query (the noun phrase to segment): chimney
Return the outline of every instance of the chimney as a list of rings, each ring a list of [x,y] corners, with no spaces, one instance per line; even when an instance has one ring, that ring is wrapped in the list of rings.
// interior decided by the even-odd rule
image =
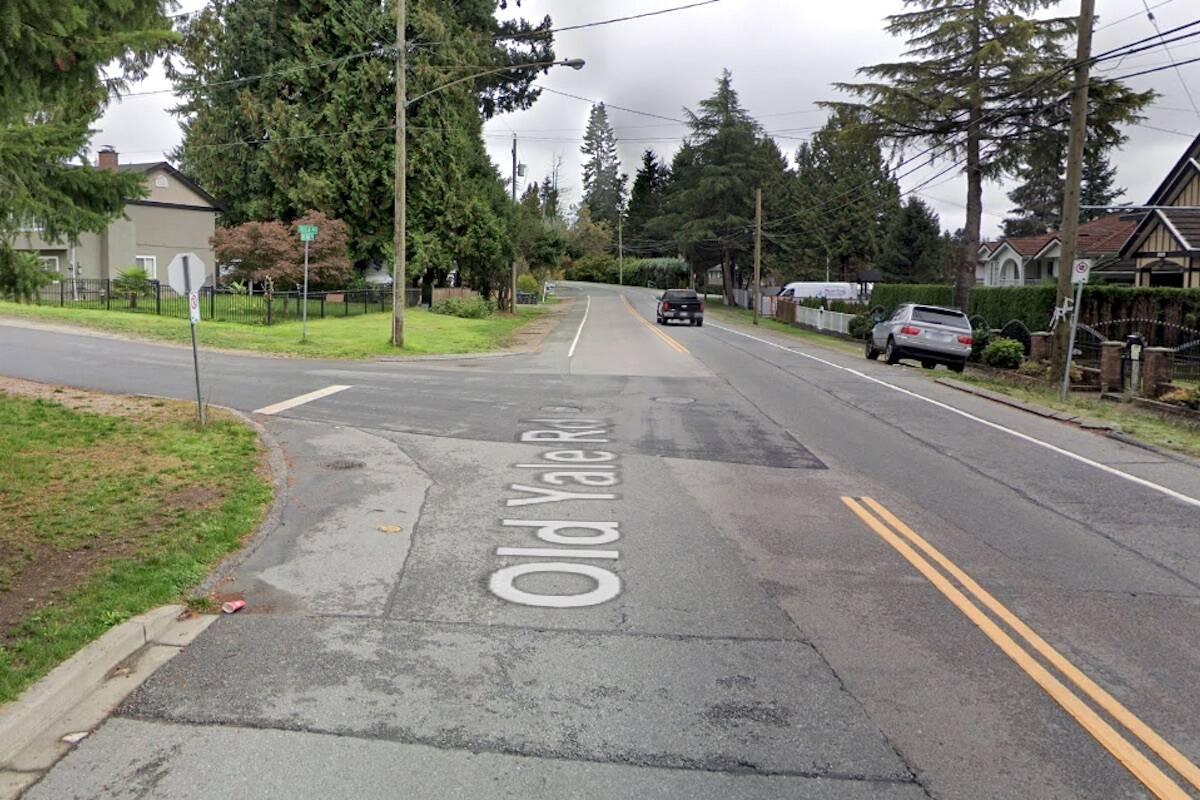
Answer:
[[[110,145],[103,145],[99,150],[97,163],[98,169],[113,172],[117,171],[118,163],[118,152]]]

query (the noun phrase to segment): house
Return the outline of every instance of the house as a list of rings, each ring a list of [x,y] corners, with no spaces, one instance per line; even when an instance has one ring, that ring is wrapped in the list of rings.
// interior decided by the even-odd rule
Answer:
[[[1122,256],[1134,264],[1137,286],[1200,288],[1200,136],[1197,136],[1146,203],[1147,211],[1122,250]]]
[[[45,241],[38,230],[23,231],[16,239],[16,249],[36,252],[46,268],[64,278],[95,279],[117,278],[121,271],[135,266],[142,267],[151,278],[165,282],[167,266],[179,252],[194,252],[208,268],[210,284],[216,264],[211,246],[219,204],[214,198],[166,162],[120,164],[117,152],[109,146],[99,151],[98,169],[138,173],[144,177],[148,192],[146,198],[127,200],[123,217],[115,220],[101,233],[83,233],[75,246],[65,241]]]
[[[977,269],[977,278],[982,275],[984,286],[1036,285],[1056,280],[1061,253],[1061,238],[1059,232],[1051,232],[1037,236],[1007,238],[994,243],[985,259],[981,248],[981,262]],[[1096,263],[1095,270],[1111,283],[1132,283],[1134,275],[1133,263],[1121,255],[1122,247],[1133,233],[1141,218],[1141,214],[1110,214],[1079,226],[1078,257],[1094,259]]]

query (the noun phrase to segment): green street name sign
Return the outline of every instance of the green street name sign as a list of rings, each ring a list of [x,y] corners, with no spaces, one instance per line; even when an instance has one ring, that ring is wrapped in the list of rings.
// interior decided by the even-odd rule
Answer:
[[[315,241],[318,233],[318,227],[314,225],[302,225],[298,227],[301,242],[310,242]]]

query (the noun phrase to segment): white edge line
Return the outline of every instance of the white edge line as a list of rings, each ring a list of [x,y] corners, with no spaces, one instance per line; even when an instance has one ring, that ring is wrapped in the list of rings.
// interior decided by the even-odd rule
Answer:
[[[577,331],[568,353],[568,358],[572,358],[576,349],[580,337],[590,311],[590,293],[587,297],[587,302],[585,308],[585,313]]]
[[[350,385],[331,385],[320,389],[260,408],[252,412],[256,414],[273,415],[312,401],[352,388]]]
[[[727,331],[812,360],[859,377],[938,407],[1079,462],[1162,494],[1194,507],[1200,508],[1200,500],[1151,481],[1123,471],[983,418],[953,406],[879,379],[852,368],[846,367],[807,353],[720,325],[712,325],[717,329]]]

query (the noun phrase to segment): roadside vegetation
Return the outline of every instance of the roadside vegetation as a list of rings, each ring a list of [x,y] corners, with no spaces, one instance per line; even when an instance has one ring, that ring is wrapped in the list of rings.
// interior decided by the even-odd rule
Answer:
[[[862,354],[862,345],[855,342],[793,326],[766,316],[760,316],[760,328],[771,331],[785,334],[800,340],[844,353]],[[719,299],[709,295],[705,301],[705,311],[707,316],[716,321],[750,325],[754,316],[750,310],[726,305]]]
[[[382,356],[412,356],[487,352],[509,346],[525,326],[546,313],[543,307],[518,308],[518,314],[498,314],[481,318],[466,318],[409,308],[405,313],[405,347],[399,351],[390,345],[391,314],[381,313],[345,318],[309,319],[308,340],[301,344],[301,324],[297,322],[280,323],[270,326],[204,321],[197,328],[201,347],[219,348],[308,357],[354,359]],[[189,322],[182,319],[94,310],[25,305],[0,301],[0,318],[13,317],[76,325],[119,335],[184,344],[190,342]]]
[[[223,556],[239,548],[261,519],[272,492],[261,467],[256,433],[223,411],[212,411],[209,424],[201,431],[194,422],[194,408],[185,403],[103,395],[0,378],[0,522],[0,703],[10,701],[37,679],[114,625],[156,606],[182,601]]]

